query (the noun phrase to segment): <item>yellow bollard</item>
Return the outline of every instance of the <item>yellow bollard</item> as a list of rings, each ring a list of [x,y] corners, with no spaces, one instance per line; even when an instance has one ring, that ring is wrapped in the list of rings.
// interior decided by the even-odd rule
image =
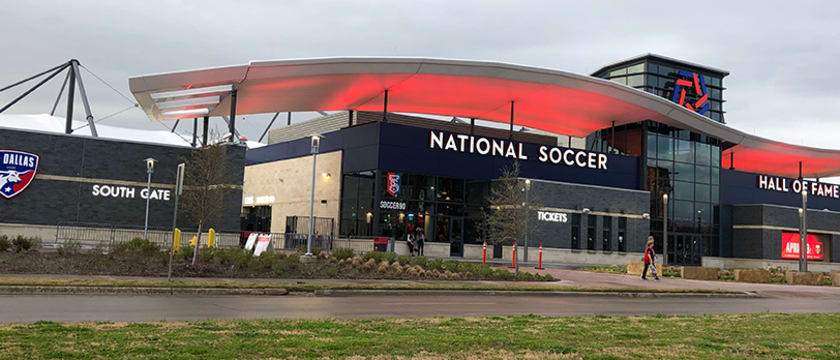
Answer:
[[[181,232],[180,230],[176,228],[174,232],[173,249],[176,254],[180,251],[180,246]]]
[[[214,247],[215,243],[215,230],[211,228],[210,228],[208,232],[208,240],[207,247],[210,248]]]

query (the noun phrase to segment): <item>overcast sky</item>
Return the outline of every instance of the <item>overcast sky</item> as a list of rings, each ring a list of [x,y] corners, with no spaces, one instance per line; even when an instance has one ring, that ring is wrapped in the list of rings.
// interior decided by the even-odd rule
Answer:
[[[0,62],[0,87],[74,58],[128,96],[128,76],[244,63],[253,60],[338,56],[412,56],[503,61],[589,74],[601,65],[647,52],[651,52],[728,70],[732,74],[724,79],[726,123],[741,130],[777,140],[820,147],[840,148],[837,140],[840,129],[840,2],[780,1],[632,1],[212,1],[35,1],[1,0],[0,31],[3,35]],[[131,105],[87,73],[83,74],[95,117],[100,118]],[[14,113],[48,113],[63,80],[58,77],[7,112]],[[151,123],[138,108],[106,120],[102,124],[162,129]],[[248,116],[238,124],[242,133],[252,139],[258,138],[266,122],[265,118]],[[0,104],[5,104],[24,89],[0,92]],[[77,106],[76,117],[82,120],[81,106]],[[299,114],[296,121],[312,115]]]

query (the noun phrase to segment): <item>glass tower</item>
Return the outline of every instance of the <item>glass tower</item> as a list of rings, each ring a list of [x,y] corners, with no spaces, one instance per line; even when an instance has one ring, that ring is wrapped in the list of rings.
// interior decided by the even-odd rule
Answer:
[[[640,188],[650,191],[651,234],[656,240],[655,247],[661,251],[665,210],[663,195],[668,193],[668,264],[701,265],[701,256],[719,256],[720,227],[719,192],[721,141],[701,134],[650,121],[599,130],[587,137],[587,149],[627,154],[641,158]],[[723,79],[729,72],[660,56],[648,54],[608,65],[595,72],[593,76],[600,77],[664,97],[719,122],[724,122],[723,99]]]

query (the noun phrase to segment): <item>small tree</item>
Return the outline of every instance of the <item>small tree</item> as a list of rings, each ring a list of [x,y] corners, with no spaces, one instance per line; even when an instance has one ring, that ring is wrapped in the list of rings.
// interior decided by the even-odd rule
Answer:
[[[487,239],[493,244],[501,244],[505,242],[518,240],[527,229],[528,210],[536,205],[531,200],[526,203],[525,184],[524,180],[519,178],[520,168],[518,162],[514,162],[509,168],[504,168],[500,177],[491,183],[487,207],[484,207],[481,227]]]
[[[227,155],[223,144],[214,144],[203,148],[193,150],[190,157],[185,166],[185,189],[182,201],[187,209],[189,218],[198,224],[196,240],[192,263],[195,264],[202,232],[202,226],[210,224],[214,224],[218,222],[223,211],[223,201],[229,189],[226,185],[229,181],[226,161]]]

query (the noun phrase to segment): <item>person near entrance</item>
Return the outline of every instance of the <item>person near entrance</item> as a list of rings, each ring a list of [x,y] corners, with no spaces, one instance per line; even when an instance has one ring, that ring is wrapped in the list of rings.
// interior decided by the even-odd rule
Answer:
[[[646,244],[645,253],[643,260],[644,262],[644,267],[642,272],[641,279],[647,280],[646,273],[647,275],[648,268],[651,268],[651,272],[656,280],[660,280],[655,267],[655,261],[654,240],[653,236],[649,236]]]
[[[424,256],[424,248],[425,236],[422,230],[423,229],[418,228],[417,230],[417,234],[415,238],[417,242],[417,254],[420,256]]]
[[[410,257],[411,256],[413,256],[415,251],[415,244],[414,235],[413,233],[409,231],[406,236],[406,243],[408,247]]]

